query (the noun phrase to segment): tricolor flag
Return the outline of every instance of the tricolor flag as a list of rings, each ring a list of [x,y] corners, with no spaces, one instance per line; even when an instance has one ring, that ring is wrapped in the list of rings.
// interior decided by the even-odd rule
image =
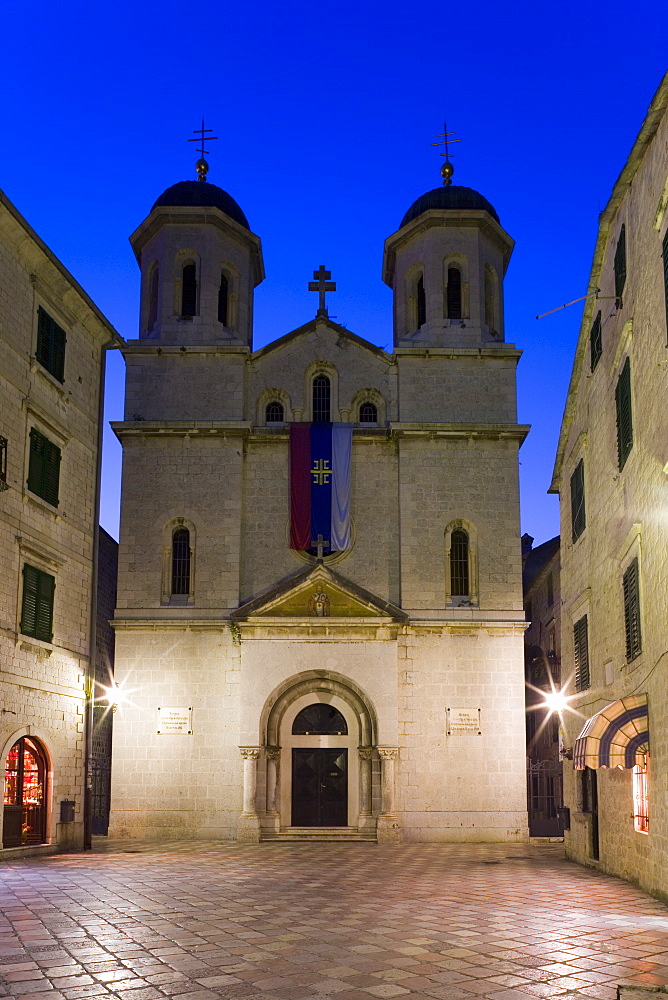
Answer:
[[[352,424],[299,422],[290,424],[291,535],[290,548],[304,551],[318,546],[318,535],[322,538],[323,548],[332,552],[351,548],[350,515]]]

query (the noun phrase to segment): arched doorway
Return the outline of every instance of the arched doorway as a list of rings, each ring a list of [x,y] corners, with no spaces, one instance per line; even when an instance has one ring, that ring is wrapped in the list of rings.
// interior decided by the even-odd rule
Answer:
[[[336,827],[348,825],[348,746],[330,745],[342,743],[349,734],[347,721],[339,709],[325,702],[314,702],[299,711],[292,724],[292,737],[328,737],[326,746],[321,745],[323,741],[319,739],[307,739],[308,744],[316,743],[318,745],[292,746],[291,788],[291,825],[297,827]]]
[[[10,749],[5,762],[3,831],[3,848],[44,843],[46,839],[46,816],[48,767],[45,751],[39,742],[31,737],[23,736]]]

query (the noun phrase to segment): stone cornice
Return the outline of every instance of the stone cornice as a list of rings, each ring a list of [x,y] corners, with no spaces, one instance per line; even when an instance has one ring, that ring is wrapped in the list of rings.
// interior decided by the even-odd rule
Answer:
[[[401,357],[423,359],[440,358],[449,360],[466,359],[471,358],[485,360],[511,359],[518,361],[522,354],[512,343],[505,342],[495,346],[488,346],[477,348],[455,348],[449,347],[445,348],[429,347],[396,347],[395,352],[396,359]]]
[[[521,619],[433,620],[412,620],[406,623],[395,622],[390,616],[325,618],[275,616],[263,616],[240,621],[229,618],[198,619],[115,618],[110,623],[114,629],[121,631],[159,631],[163,630],[228,631],[233,623],[239,630],[242,637],[267,640],[342,641],[357,637],[369,640],[395,640],[401,635],[405,636],[427,634],[443,635],[473,634],[485,631],[490,634],[502,633],[523,635],[529,623]]]
[[[452,423],[429,423],[425,422],[417,423],[389,422],[390,430],[394,436],[433,438],[439,437],[460,438],[481,438],[495,440],[505,439],[517,441],[521,444],[525,439],[530,429],[530,425],[508,424],[474,424]]]
[[[193,355],[238,355],[245,361],[250,353],[250,348],[245,345],[215,344],[211,345],[197,345],[193,346],[166,344],[158,340],[143,339],[127,341],[124,345],[122,351],[124,356],[135,356],[170,355],[174,356]]]
[[[251,432],[252,426],[250,422],[240,421],[215,422],[211,421],[125,421],[109,423],[112,429],[121,442],[126,438],[137,437],[167,437],[171,436],[182,437],[200,436],[205,437],[245,437]]]

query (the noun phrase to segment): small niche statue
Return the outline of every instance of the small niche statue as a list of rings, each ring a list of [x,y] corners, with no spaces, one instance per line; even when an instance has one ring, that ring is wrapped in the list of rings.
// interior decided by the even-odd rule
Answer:
[[[324,590],[318,590],[310,597],[308,605],[309,614],[313,616],[322,617],[328,617],[330,613],[330,601]]]

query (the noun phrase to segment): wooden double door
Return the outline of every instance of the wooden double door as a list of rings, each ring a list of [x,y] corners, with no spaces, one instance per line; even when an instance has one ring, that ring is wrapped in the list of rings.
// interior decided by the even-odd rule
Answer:
[[[299,827],[343,827],[348,825],[348,750],[344,748],[292,748],[292,825]]]

